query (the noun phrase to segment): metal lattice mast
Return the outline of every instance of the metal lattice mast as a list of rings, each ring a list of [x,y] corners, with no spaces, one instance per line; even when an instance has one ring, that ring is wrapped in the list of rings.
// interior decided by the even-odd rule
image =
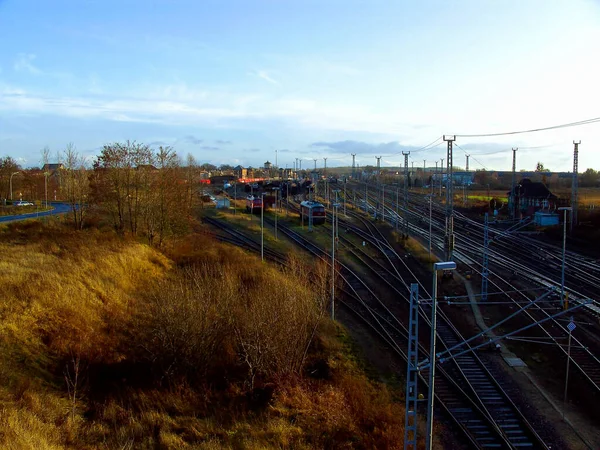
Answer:
[[[351,154],[352,158],[352,178],[355,179],[356,177],[356,169],[355,158],[356,154]]]
[[[439,192],[439,196],[442,197],[442,193],[443,175],[443,167],[444,158],[441,158],[440,171],[440,177]]]
[[[418,291],[418,283],[411,284],[410,301],[408,348],[408,358],[406,384],[406,401],[405,424],[404,450],[417,450],[417,404],[418,398],[417,393],[418,371],[418,320],[419,316]]]
[[[514,219],[516,215],[515,192],[516,178],[516,153],[519,148],[512,148],[513,154],[512,167],[512,171],[511,194],[510,196],[511,200],[511,217]]]
[[[481,297],[482,301],[487,301],[488,295],[488,279],[489,275],[488,264],[489,237],[488,213],[485,213],[484,226],[484,238],[483,255],[482,270],[481,277],[482,275]]]
[[[385,184],[383,184],[382,187],[382,222],[386,223],[385,222]]]
[[[380,155],[379,157],[375,157],[377,160],[377,181],[379,181],[380,169],[380,161],[382,157]]]
[[[327,174],[327,167],[326,163],[328,158],[326,157],[323,158],[324,162],[324,175],[326,178]]]
[[[573,233],[573,226],[577,225],[578,196],[578,147],[581,141],[577,142],[573,141],[574,145],[573,169],[572,188],[572,197],[571,201],[572,211],[571,217],[570,232]]]
[[[404,198],[403,209],[404,207],[403,216],[403,234],[404,238],[408,238],[408,159],[410,152],[401,152],[404,156]]]
[[[435,195],[435,191],[434,188],[435,180],[433,176],[431,181],[432,189],[432,195]],[[438,173],[438,161],[435,161],[435,167],[436,165],[435,172],[435,177],[437,177]]]
[[[453,259],[454,240],[453,227],[453,143],[456,139],[455,136],[444,136],[443,138],[447,143],[447,170],[446,193],[446,224],[445,247],[445,261],[452,261]]]
[[[468,202],[469,196],[468,192],[470,184],[470,178],[471,177],[467,178],[467,182],[466,187],[467,191],[466,195],[464,194],[465,186],[465,180],[463,177],[463,188],[464,202],[465,206],[468,206]],[[470,155],[466,153],[466,171],[468,174],[469,170],[469,161]]]

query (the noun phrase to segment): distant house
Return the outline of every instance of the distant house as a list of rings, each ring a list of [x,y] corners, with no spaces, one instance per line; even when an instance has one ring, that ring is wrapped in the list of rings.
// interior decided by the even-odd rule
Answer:
[[[248,178],[248,170],[242,166],[240,164],[233,169],[234,170],[234,174],[239,180],[239,178],[243,179]]]
[[[270,170],[272,167],[272,163],[268,161],[266,161],[263,166],[265,170]]]
[[[510,205],[512,203],[510,198],[514,197],[516,207],[522,214],[532,216],[537,210],[552,210],[556,208],[558,199],[556,195],[552,194],[545,184],[541,182],[534,182],[527,178],[522,180],[515,186],[514,191],[510,191],[507,193]]]

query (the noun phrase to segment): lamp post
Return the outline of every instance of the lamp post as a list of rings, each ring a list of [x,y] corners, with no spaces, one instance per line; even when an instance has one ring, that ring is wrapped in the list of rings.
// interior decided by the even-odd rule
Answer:
[[[567,213],[567,211],[572,211],[572,207],[561,207],[557,209],[563,212],[563,243],[562,254],[561,277],[561,307],[564,308],[565,290],[564,286],[565,284],[565,274],[566,240]]]
[[[9,180],[10,199],[11,200],[13,200],[12,181],[12,177],[17,174],[19,174],[18,170],[17,172],[13,172],[10,177]]]
[[[275,191],[276,195],[275,210],[275,241],[278,241],[278,228],[277,224],[278,218],[278,210],[279,204],[278,206],[279,198],[279,191],[280,187]]]
[[[336,234],[335,229],[337,210],[339,205],[336,201],[332,206],[332,239],[331,260],[332,270],[331,293],[331,319],[335,321],[335,308],[334,304],[335,296],[335,261],[336,239]]]
[[[444,262],[434,263],[433,268],[432,294],[431,305],[432,312],[431,321],[431,336],[429,362],[429,392],[427,408],[427,425],[426,444],[425,449],[432,450],[433,420],[434,395],[435,370],[436,334],[437,284],[437,275],[439,271],[450,270],[456,269],[456,262]]]
[[[264,200],[265,192],[261,193],[261,245],[261,261],[264,261]]]
[[[427,196],[429,200],[429,261],[431,261],[432,240],[432,195],[428,195],[430,196]]]

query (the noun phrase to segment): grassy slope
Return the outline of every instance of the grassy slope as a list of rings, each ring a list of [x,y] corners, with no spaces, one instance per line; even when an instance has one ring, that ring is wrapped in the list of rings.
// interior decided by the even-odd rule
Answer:
[[[132,328],[133,317],[146,307],[141,295],[154,281],[171,277],[175,263],[147,246],[95,231],[74,234],[59,227],[47,227],[34,223],[9,225],[0,235],[0,277],[3,292],[0,306],[0,447],[12,449],[107,448],[356,448],[399,448],[403,431],[403,407],[395,402],[385,387],[369,381],[356,364],[340,328],[325,320],[320,325],[306,361],[307,371],[294,376],[268,380],[263,390],[274,389],[266,404],[233,376],[229,383],[194,385],[185,381],[167,386],[118,378],[114,384],[93,383],[93,375],[120,364],[137,364],[126,345],[131,345],[122,331]],[[178,265],[203,257],[217,263],[229,257],[259,267],[258,261],[236,249],[225,248],[218,244],[189,240],[171,249],[171,256],[179,255]],[[265,275],[284,282],[283,276],[265,268]]]

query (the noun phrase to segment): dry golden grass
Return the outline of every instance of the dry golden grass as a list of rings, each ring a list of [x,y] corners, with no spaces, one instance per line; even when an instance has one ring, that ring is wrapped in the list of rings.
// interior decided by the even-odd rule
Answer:
[[[59,227],[32,223],[12,225],[4,229],[0,240],[0,276],[4,293],[0,306],[0,447],[11,449],[164,449],[399,448],[403,431],[403,406],[395,403],[385,387],[368,380],[358,368],[354,357],[339,339],[340,329],[323,317],[323,304],[329,291],[327,279],[318,268],[310,274],[319,281],[313,286],[303,263],[294,260],[285,274],[239,249],[217,243],[206,236],[196,235],[170,242],[166,249],[169,258],[145,245],[93,230],[75,233]],[[305,367],[327,367],[318,377]]]

